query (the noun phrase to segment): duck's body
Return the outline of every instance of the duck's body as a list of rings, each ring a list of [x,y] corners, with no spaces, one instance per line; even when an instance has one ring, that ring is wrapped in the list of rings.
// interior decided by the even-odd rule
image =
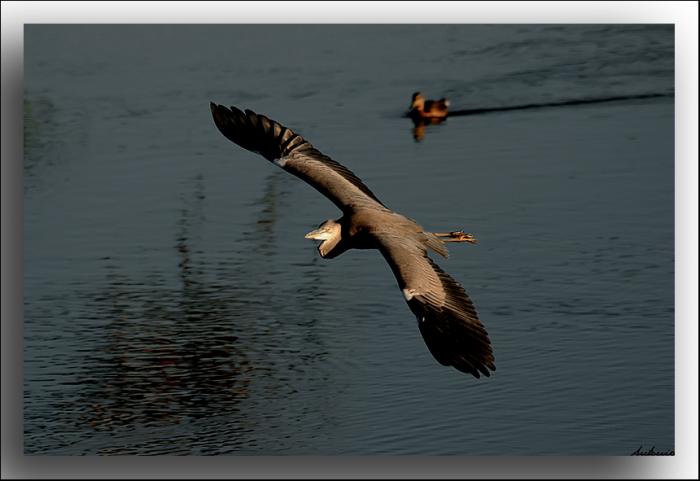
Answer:
[[[419,92],[413,93],[409,114],[412,117],[422,119],[443,119],[447,118],[449,111],[449,101],[444,98],[437,100],[426,100],[424,96]]]

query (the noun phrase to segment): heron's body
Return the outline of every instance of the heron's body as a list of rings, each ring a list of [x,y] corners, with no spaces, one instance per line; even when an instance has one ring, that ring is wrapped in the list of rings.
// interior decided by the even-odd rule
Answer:
[[[494,359],[488,336],[476,313],[474,306],[462,287],[427,256],[429,249],[445,257],[447,252],[444,242],[476,242],[472,236],[463,232],[435,233],[428,232],[412,220],[387,208],[350,170],[321,153],[303,138],[276,122],[248,110],[242,112],[234,107],[228,108],[211,103],[211,108],[216,125],[225,136],[245,149],[258,153],[289,172],[306,181],[338,206],[344,214],[339,219],[326,221],[305,237],[321,241],[317,250],[323,258],[335,258],[349,249],[378,249],[389,265],[411,310],[417,317],[420,330],[430,351],[439,362],[478,377],[482,374],[489,376],[489,370],[495,370]]]
[[[338,247],[327,253],[321,252],[322,257],[327,258],[337,257],[341,253],[350,248],[359,249],[380,249],[382,238],[389,238],[399,231],[404,238],[410,238],[413,243],[422,244],[445,257],[448,254],[441,241],[432,234],[425,232],[420,225],[400,214],[387,209],[375,209],[362,208],[353,210],[336,221],[341,226]]]

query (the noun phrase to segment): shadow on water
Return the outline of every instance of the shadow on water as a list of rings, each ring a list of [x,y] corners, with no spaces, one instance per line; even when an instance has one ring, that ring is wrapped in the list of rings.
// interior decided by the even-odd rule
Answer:
[[[573,99],[553,102],[535,103],[509,106],[451,110],[448,117],[454,117],[489,114],[512,111],[531,110],[560,107],[569,107],[573,106],[617,102],[673,97],[674,93],[652,93],[648,94],[615,96],[596,98]],[[413,116],[410,113],[405,115],[412,119],[414,126],[412,133],[415,141],[419,142],[424,139],[427,125],[438,125],[443,123],[446,119],[425,119]]]
[[[572,106],[635,100],[640,100],[656,98],[673,97],[673,93],[652,93],[650,94],[634,95],[605,97],[601,98],[575,99],[554,102],[536,103],[499,107],[482,108],[455,110],[450,112],[449,116],[451,117],[483,114],[508,111],[527,110],[557,107],[567,107]]]

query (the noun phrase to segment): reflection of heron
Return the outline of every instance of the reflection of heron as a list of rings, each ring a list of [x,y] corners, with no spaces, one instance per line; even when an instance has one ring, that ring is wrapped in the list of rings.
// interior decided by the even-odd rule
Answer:
[[[487,332],[479,320],[474,306],[462,287],[427,256],[428,248],[446,257],[447,251],[444,242],[477,242],[472,235],[461,232],[435,233],[426,232],[415,222],[385,207],[371,191],[347,168],[321,153],[303,138],[276,122],[248,110],[244,113],[234,107],[229,108],[211,103],[211,109],[216,125],[225,136],[242,147],[260,154],[285,170],[308,182],[338,206],[344,214],[340,219],[324,221],[316,230],[307,234],[305,238],[321,240],[318,250],[322,258],[334,258],[349,249],[378,249],[390,266],[410,308],[417,318],[420,330],[430,351],[439,362],[475,376],[490,375],[489,369],[495,370],[494,360]]]
[[[419,92],[413,93],[409,114],[412,118],[431,119],[445,119],[448,115],[449,101],[444,98],[434,101],[425,99],[425,97]]]

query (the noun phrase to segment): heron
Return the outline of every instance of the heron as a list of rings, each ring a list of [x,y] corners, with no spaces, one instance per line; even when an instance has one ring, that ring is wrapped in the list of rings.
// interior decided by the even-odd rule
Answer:
[[[319,241],[318,252],[323,259],[332,259],[351,249],[375,249],[380,252],[392,270],[409,308],[417,318],[419,330],[430,352],[439,363],[477,377],[488,376],[496,369],[490,339],[469,296],[461,285],[439,267],[428,255],[428,250],[445,257],[449,256],[446,243],[455,242],[477,243],[476,237],[461,230],[435,233],[426,231],[413,220],[386,207],[370,189],[349,169],[318,150],[304,138],[276,121],[247,109],[243,111],[233,106],[229,108],[212,102],[210,106],[215,124],[224,136],[241,147],[257,154],[308,183],[335,204],[343,214],[337,219],[324,221],[314,230],[306,234],[305,238]]]

